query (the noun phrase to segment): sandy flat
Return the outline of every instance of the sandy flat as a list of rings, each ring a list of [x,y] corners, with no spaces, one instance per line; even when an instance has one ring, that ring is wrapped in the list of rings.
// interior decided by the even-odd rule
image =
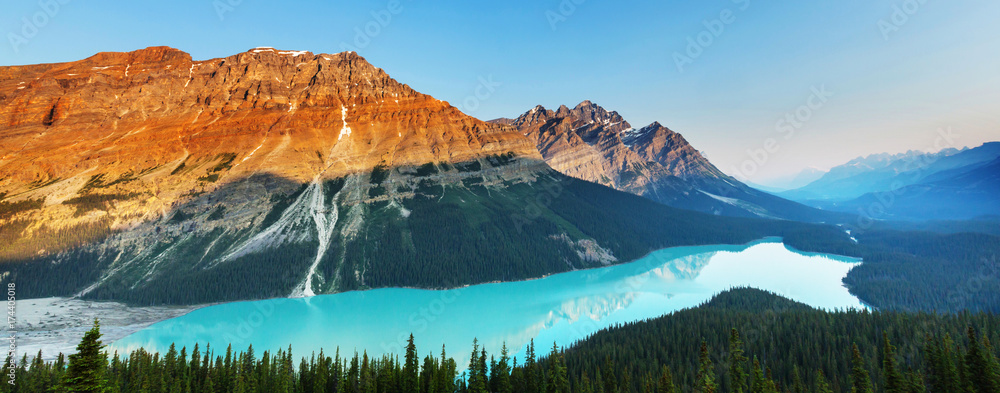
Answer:
[[[32,358],[41,349],[45,360],[54,359],[58,353],[70,354],[75,352],[76,347],[85,332],[91,328],[95,318],[99,318],[103,335],[102,340],[106,345],[157,322],[183,315],[200,307],[196,306],[182,307],[131,307],[120,303],[88,301],[70,298],[43,298],[16,301],[17,332],[17,351],[18,357],[26,353]]]

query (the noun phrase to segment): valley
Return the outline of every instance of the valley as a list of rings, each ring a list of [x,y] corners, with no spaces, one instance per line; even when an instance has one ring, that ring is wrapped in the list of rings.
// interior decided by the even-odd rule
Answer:
[[[1000,376],[996,339],[1000,304],[1000,168],[1000,142],[973,147],[862,156],[825,172],[810,169],[781,181],[792,190],[768,191],[725,174],[683,135],[655,120],[641,128],[589,100],[551,110],[539,105],[518,116],[482,121],[450,103],[417,91],[353,51],[331,54],[261,48],[201,61],[178,49],[160,46],[125,52],[103,52],[78,61],[0,67],[0,284],[17,286],[17,350],[8,357],[3,373],[25,384],[0,384],[0,393],[56,391],[359,393],[662,393],[730,391],[762,393],[832,391],[915,393],[954,391],[996,393]],[[434,351],[419,365],[415,342]]]

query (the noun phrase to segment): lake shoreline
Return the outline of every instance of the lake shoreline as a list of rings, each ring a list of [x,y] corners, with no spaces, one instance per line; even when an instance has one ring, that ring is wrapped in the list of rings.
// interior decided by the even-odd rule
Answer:
[[[184,316],[198,310],[212,306],[297,299],[311,299],[337,295],[365,293],[382,290],[415,290],[440,292],[465,290],[472,287],[535,282],[563,275],[584,272],[594,272],[610,268],[621,268],[646,260],[642,267],[648,268],[655,263],[653,258],[657,253],[705,246],[676,246],[652,251],[635,260],[616,264],[549,274],[543,276],[509,281],[495,281],[440,288],[394,287],[374,288],[325,294],[304,298],[289,297],[210,303],[186,306],[133,306],[117,302],[84,300],[75,298],[52,298],[19,300],[19,309],[28,316],[19,318],[30,326],[19,324],[18,353],[34,356],[38,349],[42,349],[44,358],[53,360],[59,351],[67,355],[75,351],[75,346],[84,332],[90,328],[94,317],[100,317],[105,344],[111,344],[157,323]],[[763,244],[781,243],[787,250],[808,255],[817,255],[812,253],[805,253],[783,244],[782,238],[773,236],[759,239],[743,244],[714,245],[722,248],[745,249]],[[41,317],[48,316],[50,320]]]
[[[699,306],[717,293],[736,287],[751,287],[769,291],[820,309],[865,308],[843,285],[842,279],[857,263],[846,263],[841,256],[804,254],[788,247],[776,236],[740,245],[721,245],[667,248],[655,251],[639,260],[601,268],[576,270],[526,280],[470,285],[444,290],[417,288],[382,288],[302,298],[278,298],[261,301],[233,302],[161,322],[114,343],[119,352],[140,349],[162,352],[172,344],[243,348],[252,345],[257,350],[276,350],[291,347],[304,354],[326,349],[369,351],[369,355],[398,354],[410,334],[434,347],[444,344],[449,348],[463,348],[477,338],[484,347],[495,349],[505,343],[516,355],[530,339],[567,345],[609,326],[658,317],[682,309]]]

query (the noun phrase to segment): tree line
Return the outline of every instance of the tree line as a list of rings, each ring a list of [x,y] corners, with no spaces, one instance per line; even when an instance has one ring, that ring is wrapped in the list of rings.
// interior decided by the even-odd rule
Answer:
[[[338,348],[332,356],[321,351],[295,361],[291,348],[258,354],[252,346],[237,354],[230,346],[222,352],[196,345],[190,350],[173,346],[164,354],[136,350],[124,357],[103,351],[99,323],[84,335],[75,354],[45,363],[40,354],[29,361],[25,354],[19,363],[8,357],[4,365],[4,376],[13,375],[15,383],[0,386],[0,392],[129,392],[226,393],[230,392],[331,393],[719,393],[838,392],[867,393],[993,393],[1000,392],[1000,364],[994,343],[1000,317],[987,314],[958,316],[829,312],[809,309],[760,291],[741,290],[729,292],[693,310],[695,319],[677,313],[652,320],[607,329],[565,350],[553,345],[546,356],[537,356],[533,340],[521,360],[511,356],[505,346],[492,355],[474,340],[469,363],[460,365],[442,347],[440,353],[420,357],[411,334],[403,357],[388,355],[373,357],[364,352],[342,355]],[[765,307],[754,313],[764,319],[778,315],[776,324],[759,333],[739,321],[749,307]],[[699,333],[679,339],[663,328],[683,324]],[[788,339],[779,324],[793,326],[796,337]],[[851,326],[847,332],[823,325]],[[793,325],[796,320],[814,328]],[[922,332],[920,340],[908,338]]]

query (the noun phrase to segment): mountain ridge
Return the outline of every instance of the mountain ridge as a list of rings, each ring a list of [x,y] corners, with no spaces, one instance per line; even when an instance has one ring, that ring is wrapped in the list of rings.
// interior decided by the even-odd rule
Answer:
[[[992,142],[973,148],[946,148],[936,152],[928,152],[913,150],[897,154],[881,153],[858,157],[832,168],[822,177],[808,184],[798,188],[781,192],[777,195],[802,202],[815,201],[844,201],[856,198],[868,193],[886,191],[918,182],[940,171],[985,161],[1000,154],[1000,143]]]
[[[708,160],[680,134],[656,122],[644,127],[636,129],[615,111],[609,111],[587,99],[571,109],[564,105],[555,110],[549,110],[539,104],[510,123],[535,142],[545,162],[561,173],[648,198],[671,206],[722,215],[792,219],[807,221],[822,221],[838,219],[839,215],[824,212],[756,190],[723,173]]]

